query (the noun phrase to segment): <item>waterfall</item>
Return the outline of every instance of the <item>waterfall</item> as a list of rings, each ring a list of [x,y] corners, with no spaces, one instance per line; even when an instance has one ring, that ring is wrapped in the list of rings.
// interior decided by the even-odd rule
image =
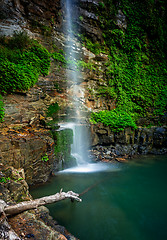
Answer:
[[[65,51],[67,63],[67,71],[66,69],[67,77],[67,91],[69,98],[73,111],[67,113],[67,122],[71,123],[62,124],[61,127],[70,128],[73,130],[73,142],[72,146],[71,153],[76,159],[78,165],[88,164],[88,153],[89,141],[90,137],[88,133],[88,128],[85,123],[86,115],[85,111],[83,111],[84,107],[83,102],[84,104],[84,89],[79,85],[82,81],[82,75],[78,68],[77,64],[78,60],[80,60],[82,56],[82,49],[73,32],[73,24],[72,19],[74,12],[73,4],[73,0],[64,0],[64,10],[65,14],[64,27],[64,35],[66,40],[65,43]]]
[[[69,98],[71,106],[72,104],[73,109],[72,113],[67,113],[67,118],[65,123],[60,124],[61,128],[69,128],[73,130],[73,143],[71,147],[71,153],[76,159],[78,167],[69,168],[59,172],[84,173],[102,171],[106,171],[109,166],[104,163],[90,163],[88,154],[88,150],[90,145],[89,138],[90,140],[90,130],[87,125],[85,119],[86,121],[86,108],[84,105],[84,89],[79,85],[83,82],[81,73],[78,69],[77,64],[77,60],[81,59],[82,55],[81,47],[74,34],[72,18],[77,16],[74,16],[75,12],[73,1],[77,0],[64,0],[65,10],[64,33],[66,39],[65,46],[65,50],[67,61],[67,91]]]

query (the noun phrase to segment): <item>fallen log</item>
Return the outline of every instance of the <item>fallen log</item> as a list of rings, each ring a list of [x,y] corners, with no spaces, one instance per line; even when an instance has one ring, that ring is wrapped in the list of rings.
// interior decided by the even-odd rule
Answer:
[[[5,203],[0,202],[0,215],[3,213],[7,215],[13,215],[18,214],[24,211],[28,210],[35,209],[40,206],[56,202],[61,201],[66,199],[70,199],[73,201],[75,200],[80,202],[83,201],[79,198],[79,194],[75,193],[71,191],[66,192],[62,192],[62,189],[60,192],[53,195],[48,196],[33,200],[27,201],[26,201],[13,205],[10,206]]]

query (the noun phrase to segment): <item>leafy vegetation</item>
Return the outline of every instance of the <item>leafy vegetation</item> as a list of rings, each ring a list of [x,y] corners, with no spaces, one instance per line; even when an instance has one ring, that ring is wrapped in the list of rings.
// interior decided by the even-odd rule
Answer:
[[[108,110],[104,111],[95,112],[91,114],[91,122],[95,124],[101,122],[106,126],[108,126],[110,127],[112,131],[117,132],[124,130],[126,127],[130,127],[134,129],[136,129],[136,125],[134,121],[130,115],[124,111],[120,111],[119,109],[113,109],[115,110],[107,111]]]
[[[106,65],[106,80],[104,86],[101,85],[98,90],[98,94],[116,101],[116,105],[117,109],[107,113],[107,112],[92,113],[92,121],[98,122],[102,122],[106,125],[111,127],[116,130],[115,126],[113,124],[113,120],[117,114],[118,118],[123,113],[131,118],[134,124],[141,117],[149,118],[150,117],[163,115],[166,110],[167,96],[167,87],[166,83],[167,79],[167,44],[166,46],[167,32],[166,26],[167,24],[167,2],[164,0],[159,1],[143,0],[144,1],[138,0],[133,1],[127,0],[121,0],[118,6],[113,0],[105,0],[99,4],[97,11],[100,21],[100,26],[103,33],[104,41],[101,48],[101,53],[105,49],[109,56],[109,60]],[[115,17],[120,10],[126,17],[125,26],[118,26],[118,23]],[[93,50],[98,44],[85,40],[85,42],[91,51],[98,54]],[[123,127],[131,120],[125,117],[122,124],[122,119],[120,120]],[[118,129],[120,129],[119,124],[116,124]],[[111,124],[108,123],[110,119]],[[113,113],[113,119],[111,116]]]
[[[66,60],[64,54],[60,51],[58,52],[53,52],[52,55],[51,55],[54,60],[62,63],[66,64],[67,61]]]
[[[0,178],[0,183],[6,183],[11,180],[10,177],[4,177]]]
[[[48,162],[49,160],[47,153],[42,157],[42,161],[44,162]]]
[[[26,33],[15,33],[13,37],[9,39],[4,38],[0,45],[0,92],[3,93],[17,91],[22,91],[27,90],[34,85],[37,81],[40,74],[44,76],[47,75],[50,67],[50,55],[48,51],[41,45],[36,41],[32,40],[28,37]]]

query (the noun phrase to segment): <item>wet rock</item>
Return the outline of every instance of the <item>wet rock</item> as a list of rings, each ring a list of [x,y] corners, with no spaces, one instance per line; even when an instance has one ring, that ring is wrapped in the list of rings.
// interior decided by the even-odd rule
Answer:
[[[163,154],[167,152],[167,128],[165,127],[157,127],[145,128],[139,127],[138,129],[134,130],[133,131],[130,127],[121,132],[117,133],[111,132],[111,130],[107,127],[103,126],[103,124],[97,124],[91,126],[92,136],[92,145],[97,147],[95,148],[99,151],[100,151],[99,155],[102,156],[100,148],[103,148],[103,152],[104,151],[104,147],[102,146],[107,146],[108,150],[112,149],[112,153],[116,154],[118,156],[132,156],[138,154]],[[98,156],[97,152],[95,155]],[[101,146],[98,148],[99,144]]]

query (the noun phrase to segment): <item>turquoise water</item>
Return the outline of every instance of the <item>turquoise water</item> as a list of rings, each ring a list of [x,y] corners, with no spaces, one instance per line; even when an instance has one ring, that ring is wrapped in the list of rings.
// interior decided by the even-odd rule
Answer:
[[[47,206],[50,210],[50,213],[60,224],[65,226],[70,232],[81,240],[156,240],[167,240],[167,156],[146,156],[133,160],[127,164],[109,164],[105,166],[102,172],[95,172],[81,173],[73,172],[59,173],[46,184],[35,189],[31,189],[31,193],[35,198],[59,192],[62,187],[64,191],[72,190],[75,192],[81,193],[89,188],[89,189],[82,197],[83,203],[73,203],[69,200],[67,200]]]

